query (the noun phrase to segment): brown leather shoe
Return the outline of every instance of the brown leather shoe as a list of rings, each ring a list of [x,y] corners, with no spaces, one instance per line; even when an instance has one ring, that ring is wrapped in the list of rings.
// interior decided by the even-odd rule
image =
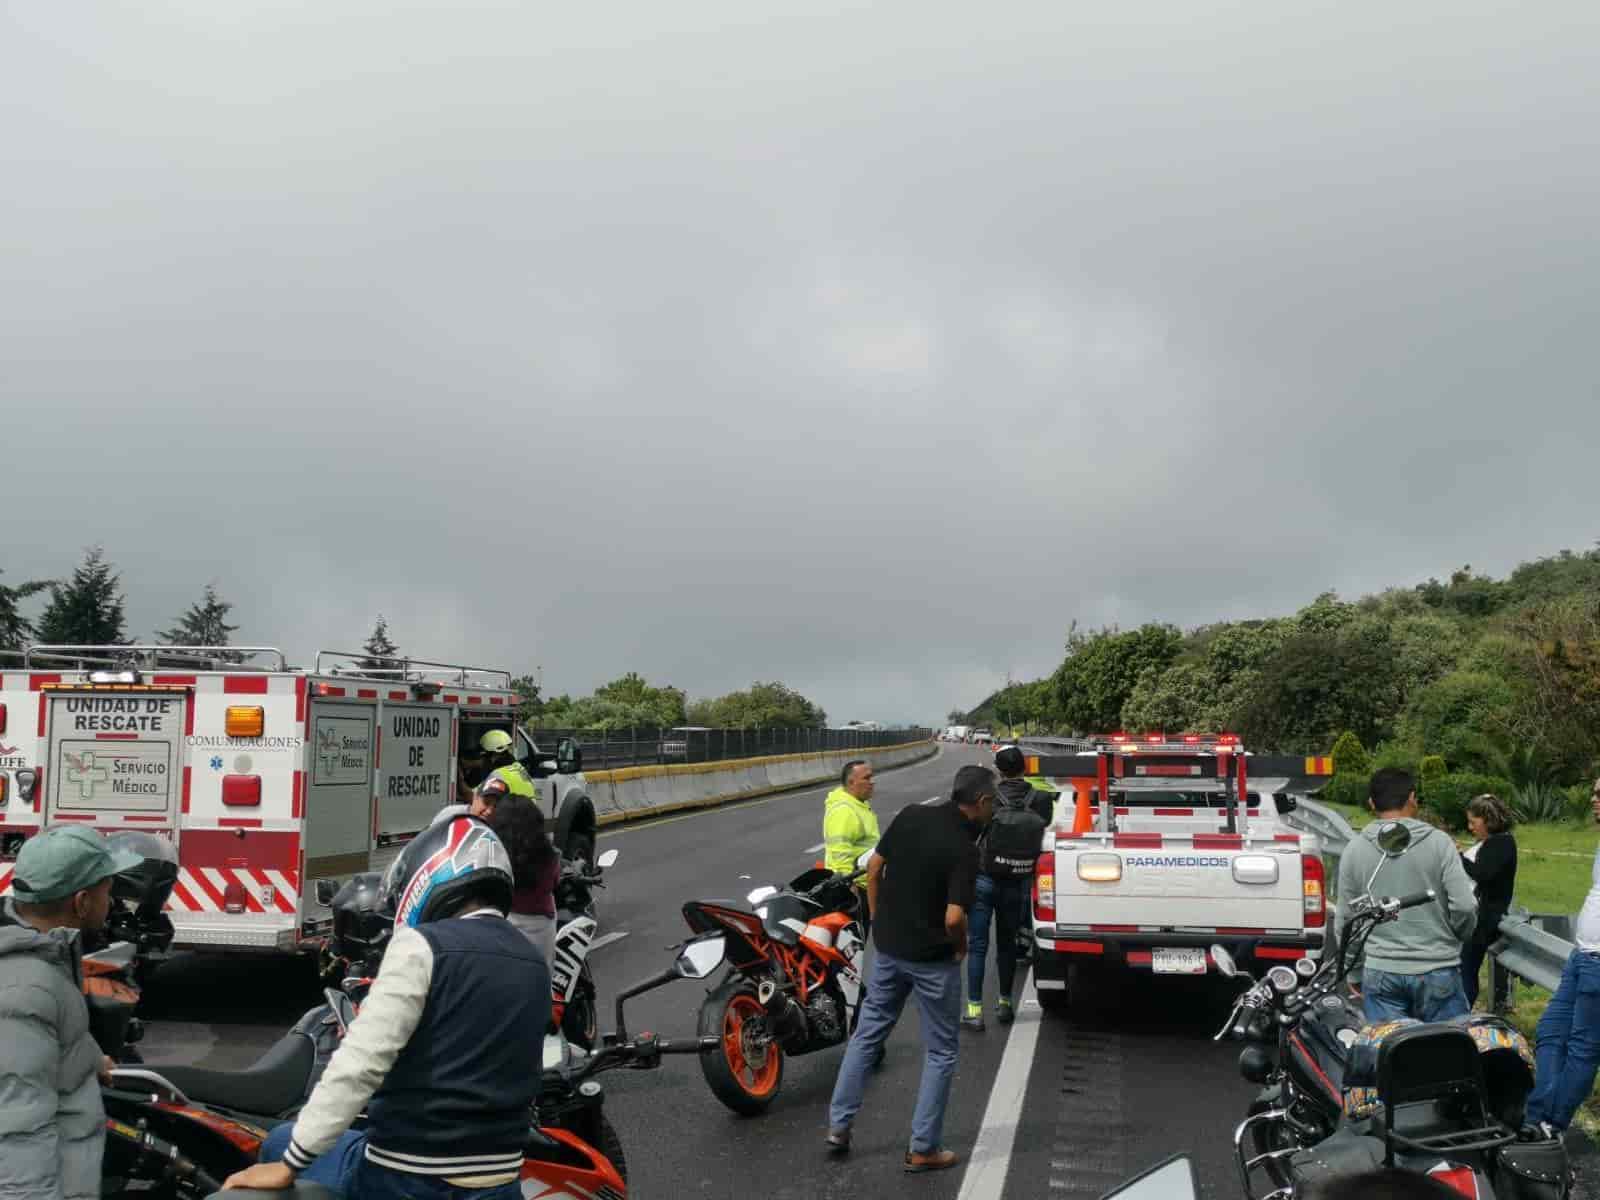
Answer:
[[[959,1161],[959,1156],[953,1151],[942,1149],[923,1153],[907,1152],[904,1161],[904,1170],[909,1173],[916,1173],[949,1169]]]

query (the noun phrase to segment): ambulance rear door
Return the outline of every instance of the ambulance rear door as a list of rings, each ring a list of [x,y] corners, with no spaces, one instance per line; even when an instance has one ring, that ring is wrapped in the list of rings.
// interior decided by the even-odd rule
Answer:
[[[131,684],[66,686],[46,684],[48,757],[45,775],[44,823],[75,821],[106,828],[144,828],[170,833],[175,829],[182,790],[184,742],[191,695],[186,688]]]

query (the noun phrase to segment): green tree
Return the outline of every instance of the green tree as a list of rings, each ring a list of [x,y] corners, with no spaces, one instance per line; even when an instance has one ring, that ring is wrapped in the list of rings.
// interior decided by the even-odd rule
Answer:
[[[1127,633],[1108,628],[1089,635],[1080,635],[1075,628],[1069,633],[1067,657],[1053,677],[1056,703],[1063,722],[1074,730],[1103,733],[1120,725],[1122,711],[1145,669],[1166,667],[1177,658],[1183,638],[1176,626],[1149,623]]]
[[[388,674],[398,672],[403,666],[399,648],[392,640],[385,616],[380,613],[376,618],[374,628],[362,648],[365,656],[358,661],[363,670]]]
[[[51,598],[38,623],[40,641],[53,644],[88,645],[125,645],[125,598],[121,590],[119,573],[104,558],[103,550],[98,546],[87,550],[83,562],[75,569],[72,578],[63,584],[51,583]]]
[[[541,689],[534,676],[522,675],[511,679],[511,688],[517,697],[519,723],[528,724],[541,720],[544,707],[541,697]]]
[[[1351,730],[1366,744],[1377,743],[1387,732],[1397,707],[1392,645],[1381,622],[1353,622],[1299,634],[1287,641],[1268,663],[1242,714],[1241,727],[1249,743],[1259,748],[1295,752],[1313,752],[1330,744],[1340,730]]]
[[[229,645],[230,635],[240,627],[226,622],[233,604],[222,599],[213,584],[207,584],[200,601],[191,605],[172,627],[157,634],[158,640],[168,645],[222,647]]]
[[[53,586],[53,581],[40,580],[26,582],[13,587],[0,585],[0,650],[19,650],[34,632],[33,623],[22,615],[19,606],[21,602]]]
[[[713,700],[699,701],[688,710],[688,720],[692,724],[721,728],[814,728],[825,724],[825,712],[801,694],[779,682],[756,682],[747,690],[732,692]]]

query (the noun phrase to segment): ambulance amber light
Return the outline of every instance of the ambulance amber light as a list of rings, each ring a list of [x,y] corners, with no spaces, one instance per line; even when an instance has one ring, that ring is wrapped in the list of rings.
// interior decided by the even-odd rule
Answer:
[[[234,738],[257,738],[262,736],[264,731],[264,708],[260,706],[228,706],[225,715],[225,735]]]

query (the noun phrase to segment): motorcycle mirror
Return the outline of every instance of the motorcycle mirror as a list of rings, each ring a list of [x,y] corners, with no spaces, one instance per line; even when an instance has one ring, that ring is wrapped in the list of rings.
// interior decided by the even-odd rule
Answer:
[[[327,879],[317,879],[315,887],[315,893],[318,904],[324,907],[331,907],[339,886],[337,880]]]
[[[1209,949],[1209,953],[1218,972],[1226,977],[1232,978],[1237,976],[1239,972],[1237,965],[1228,951],[1219,944],[1213,944]]]
[[[747,896],[747,901],[753,906],[761,904],[765,900],[778,893],[778,888],[768,885],[752,890]]]
[[[1381,826],[1376,838],[1379,849],[1388,857],[1398,857],[1408,850],[1412,840],[1412,836],[1408,827],[1401,821],[1390,821]]]
[[[686,945],[674,964],[676,972],[682,977],[696,979],[708,977],[722,962],[726,952],[724,938],[720,934],[713,937],[695,940]]]
[[[610,868],[617,861],[620,853],[614,849],[610,849],[603,852],[596,861],[596,866],[602,869]]]
[[[1100,1200],[1198,1200],[1200,1192],[1197,1176],[1192,1161],[1187,1155],[1179,1154],[1160,1163],[1131,1180],[1104,1194]]]

